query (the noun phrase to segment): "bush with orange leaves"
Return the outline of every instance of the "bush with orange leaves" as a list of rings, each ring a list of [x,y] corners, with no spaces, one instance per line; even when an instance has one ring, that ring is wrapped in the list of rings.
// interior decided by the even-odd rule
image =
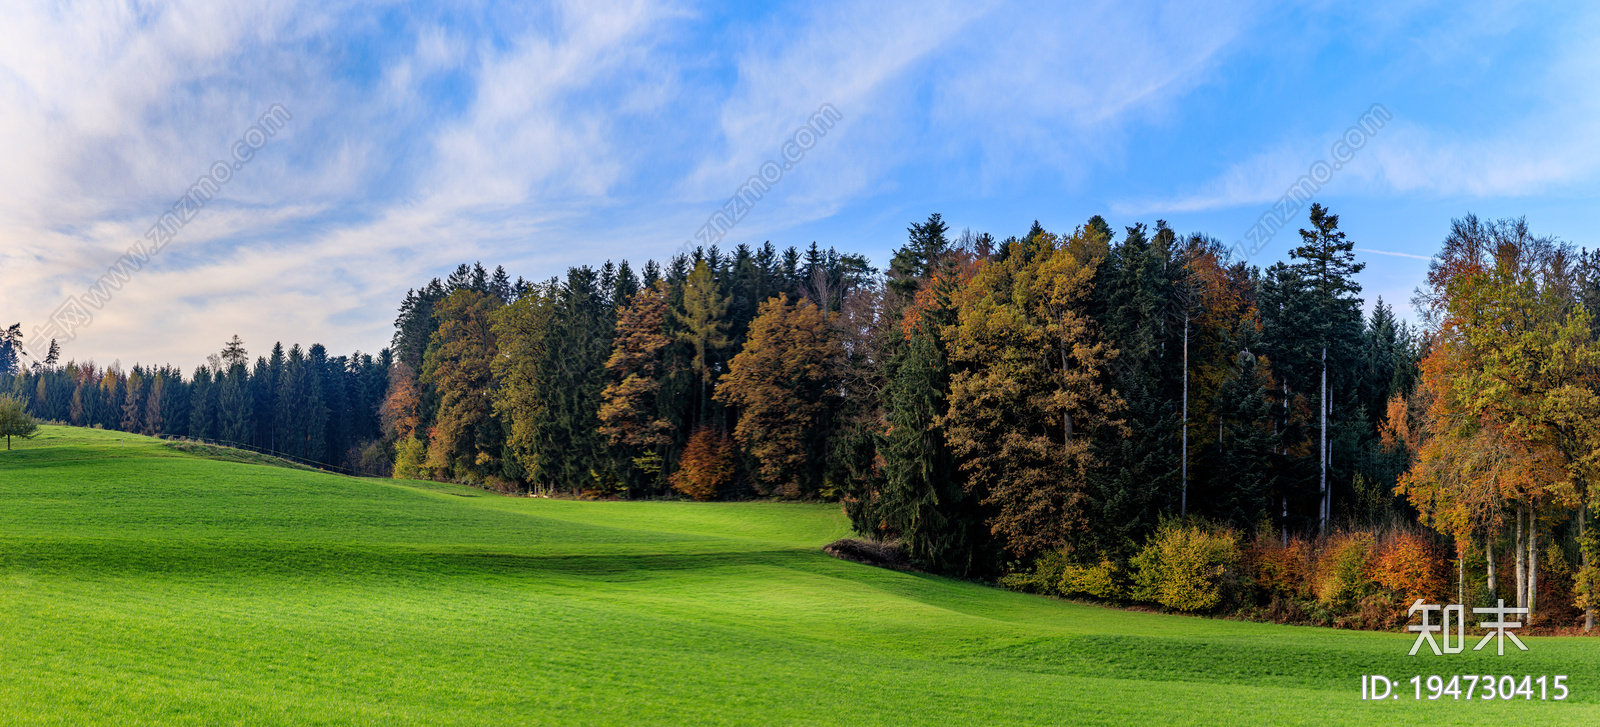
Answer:
[[[1428,602],[1437,602],[1446,595],[1447,580],[1440,568],[1450,560],[1443,550],[1418,533],[1398,532],[1385,539],[1380,546],[1373,571],[1374,580],[1384,587],[1404,595],[1408,603],[1420,597]]]
[[[698,501],[709,501],[715,499],[719,490],[732,480],[734,472],[734,445],[728,437],[715,431],[710,427],[703,426],[696,429],[689,439],[678,469],[671,477],[671,483],[674,488]]]
[[[1311,567],[1313,560],[1310,544],[1303,537],[1295,536],[1283,541],[1266,530],[1251,542],[1247,557],[1256,586],[1266,596],[1290,599],[1311,597]]]

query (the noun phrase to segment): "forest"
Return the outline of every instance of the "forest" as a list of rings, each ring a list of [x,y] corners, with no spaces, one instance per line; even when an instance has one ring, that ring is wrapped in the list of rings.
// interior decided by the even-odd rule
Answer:
[[[916,569],[1057,595],[1296,622],[1388,628],[1412,597],[1479,603],[1503,596],[1563,624],[1590,610],[1596,537],[1586,527],[1600,446],[1600,257],[1531,231],[1523,220],[1455,219],[1414,300],[1422,325],[1407,325],[1386,301],[1361,298],[1360,263],[1335,214],[1315,204],[1288,261],[1257,267],[1204,234],[1180,235],[1164,222],[1115,229],[1098,215],[1068,233],[1032,228],[1009,238],[951,230],[938,213],[913,224],[883,271],[862,255],[821,248],[703,247],[634,269],[628,261],[570,268],[564,277],[531,282],[473,263],[407,292],[389,349],[332,356],[324,346],[277,345],[253,360],[238,336],[187,375],[175,366],[109,366],[22,356],[19,325],[0,338],[0,387],[45,421],[233,444],[352,474],[453,481],[509,493],[582,498],[788,499],[838,501],[862,539],[888,545]]]

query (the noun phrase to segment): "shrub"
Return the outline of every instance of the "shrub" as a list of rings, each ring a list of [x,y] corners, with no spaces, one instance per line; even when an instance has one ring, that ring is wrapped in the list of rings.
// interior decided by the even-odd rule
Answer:
[[[1413,599],[1399,600],[1391,593],[1376,593],[1362,597],[1356,605],[1352,617],[1336,619],[1335,626],[1371,630],[1396,630],[1409,620],[1407,609]]]
[[[1374,543],[1374,537],[1371,533],[1355,532],[1337,534],[1327,542],[1318,560],[1315,577],[1315,589],[1318,600],[1328,606],[1347,608],[1372,591],[1371,577]]]
[[[1440,566],[1448,560],[1439,548],[1422,536],[1411,532],[1400,532],[1387,539],[1382,545],[1373,570],[1373,580],[1384,587],[1404,595],[1408,603],[1420,597],[1429,602],[1438,602],[1445,594],[1447,583]]]
[[[1164,521],[1132,562],[1135,582],[1134,597],[1182,611],[1204,611],[1215,607],[1223,600],[1222,583],[1225,576],[1240,560],[1237,535],[1232,529],[1214,529],[1194,521]]]
[[[1573,606],[1580,611],[1587,609],[1600,607],[1600,582],[1600,567],[1592,565],[1587,567],[1579,567],[1573,577]]]
[[[358,462],[359,474],[366,476],[388,476],[392,474],[395,462],[389,455],[382,440],[371,442],[361,449],[358,456]]]
[[[1000,577],[999,584],[1006,589],[1027,593],[1058,594],[1065,571],[1070,565],[1067,554],[1059,551],[1047,551],[1035,559],[1030,570],[1011,572]]]
[[[1120,568],[1111,560],[1103,557],[1100,563],[1091,566],[1067,565],[1063,570],[1056,589],[1061,595],[1068,596],[1081,594],[1108,600],[1123,598],[1124,590],[1121,581]]]
[[[426,465],[427,449],[423,442],[413,435],[405,438],[398,443],[393,477],[397,479],[428,479],[431,475],[431,469]]]
[[[889,542],[846,538],[834,541],[823,548],[824,552],[837,558],[872,566],[897,570],[910,570],[911,566],[897,542]]]
[[[1310,578],[1311,549],[1308,541],[1298,536],[1287,539],[1287,545],[1269,531],[1264,531],[1253,540],[1249,553],[1249,564],[1256,585],[1267,597],[1288,600],[1311,597]]]
[[[671,477],[671,483],[674,488],[698,501],[707,501],[715,499],[719,491],[731,480],[734,473],[734,446],[725,434],[719,434],[709,427],[702,426],[694,431],[688,442],[678,469]]]

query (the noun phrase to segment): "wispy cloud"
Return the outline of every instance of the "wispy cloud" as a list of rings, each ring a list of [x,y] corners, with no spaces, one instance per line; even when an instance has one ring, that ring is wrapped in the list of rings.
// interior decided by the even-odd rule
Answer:
[[[1516,78],[1505,92],[1522,98],[1487,102],[1504,113],[1490,113],[1480,104],[1465,104],[1462,111],[1440,115],[1407,98],[1373,98],[1360,103],[1385,102],[1398,118],[1336,176],[1327,193],[1350,195],[1418,194],[1439,197],[1514,197],[1541,194],[1600,179],[1600,59],[1592,51],[1592,38],[1600,29],[1600,13],[1592,13],[1560,18],[1541,52],[1547,55],[1533,76]],[[1343,119],[1333,119],[1318,133],[1281,138],[1185,192],[1164,198],[1122,200],[1114,208],[1128,214],[1202,211],[1271,203],[1315,159],[1328,158],[1329,146],[1341,136]],[[1418,43],[1412,52],[1442,67],[1482,64],[1484,39],[1505,34],[1511,22],[1502,12],[1480,8],[1464,21],[1449,25],[1459,35],[1434,43]]]
[[[1359,252],[1405,258],[1426,261],[1432,260],[1432,257],[1408,253],[1379,250],[1367,248],[1354,248],[1355,251]]]
[[[902,232],[902,210],[937,211],[950,202],[1031,217],[1101,199],[1124,215],[1255,207],[1276,200],[1343,127],[1287,115],[1281,124],[1253,121],[1283,111],[1282,98],[1246,86],[1281,75],[1363,94],[1405,69],[1371,75],[1315,66],[1330,41],[1311,30],[1329,9],[1316,5],[1289,12],[1258,3],[1092,2],[1046,7],[1012,2],[888,2],[870,10],[838,1],[724,8],[667,0],[522,4],[243,2],[113,0],[11,8],[0,30],[0,290],[0,323],[38,324],[64,295],[93,281],[270,104],[283,103],[296,119],[67,349],[68,356],[195,362],[235,331],[260,348],[276,338],[371,350],[387,342],[396,302],[410,288],[462,261],[480,259],[532,278],[556,274],[569,264],[669,256],[822,102],[837,105],[845,118],[728,240],[805,244],[794,236],[831,223],[841,236],[819,242],[869,252],[885,250]],[[1600,166],[1600,58],[1586,51],[1597,27],[1574,21],[1538,52],[1537,77],[1494,118],[1471,124],[1394,108],[1397,118],[1328,189],[1329,194],[1514,196],[1590,183]],[[1507,33],[1505,17],[1483,12],[1406,46],[1419,13],[1445,12],[1425,3],[1385,8],[1361,42],[1407,50],[1406,62],[1459,66],[1473,45],[1455,37]],[[1263,23],[1275,28],[1270,50],[1253,41]],[[1434,89],[1422,91],[1475,99],[1479,89]],[[1405,245],[1368,235],[1362,241],[1392,250]],[[1020,197],[1046,209],[1011,210]]]

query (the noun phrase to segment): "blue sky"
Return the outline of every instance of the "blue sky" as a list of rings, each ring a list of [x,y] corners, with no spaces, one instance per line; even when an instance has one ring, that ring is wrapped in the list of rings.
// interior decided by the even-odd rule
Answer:
[[[1317,193],[1363,252],[1365,296],[1394,302],[1403,314],[1453,216],[1526,216],[1535,231],[1592,247],[1600,183],[1600,9],[1576,3],[1073,3],[1041,9],[1020,3],[735,3],[352,3],[321,2],[38,3],[0,13],[0,317],[33,330],[71,296],[80,296],[275,103],[294,115],[63,347],[69,358],[195,364],[235,332],[258,354],[275,341],[322,342],[337,352],[382,348],[405,289],[477,259],[533,280],[559,274],[569,265],[668,257],[824,103],[843,117],[722,241],[830,246],[865,253],[881,266],[910,223],[939,211],[955,228],[1018,235],[1034,220],[1063,232],[1100,213],[1116,227],[1159,219],[1233,243],[1375,103],[1394,115]],[[1253,261],[1283,259],[1305,217],[1303,208]]]

